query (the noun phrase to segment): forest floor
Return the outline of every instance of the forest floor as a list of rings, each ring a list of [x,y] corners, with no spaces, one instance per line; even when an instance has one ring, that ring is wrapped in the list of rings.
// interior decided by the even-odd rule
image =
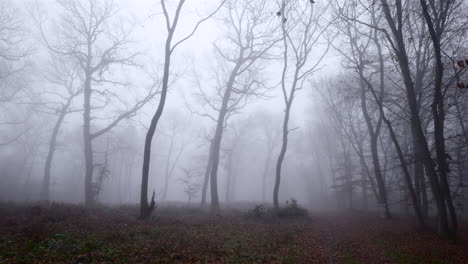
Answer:
[[[145,221],[135,219],[136,208],[128,207],[113,208],[103,207],[88,209],[71,205],[57,205],[45,207],[18,206],[10,204],[1,204],[0,209],[0,263],[468,263],[468,227],[465,221],[460,230],[460,238],[457,243],[441,240],[432,233],[417,231],[414,220],[401,218],[384,220],[372,215],[353,213],[342,214],[336,213],[310,213],[310,218],[296,219],[258,218],[247,212],[231,210],[218,216],[212,216],[197,209],[183,208],[158,208],[153,218]]]

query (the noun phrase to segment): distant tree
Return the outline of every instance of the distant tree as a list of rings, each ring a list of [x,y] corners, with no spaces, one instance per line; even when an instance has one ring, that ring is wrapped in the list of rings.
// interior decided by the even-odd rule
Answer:
[[[49,201],[50,197],[50,193],[51,171],[53,163],[53,159],[56,149],[58,134],[67,114],[78,111],[71,108],[72,103],[75,98],[83,92],[81,83],[80,83],[76,65],[70,64],[56,56],[52,56],[53,60],[52,65],[52,70],[45,74],[46,80],[53,86],[58,86],[56,90],[55,88],[44,92],[43,94],[49,95],[49,93],[53,93],[58,96],[60,101],[52,102],[43,102],[41,106],[50,111],[48,113],[57,116],[50,138],[44,169],[44,175],[42,183],[41,196],[41,201]]]
[[[212,153],[212,139],[209,139],[208,155],[207,154],[206,165],[203,180],[202,191],[202,195],[200,205],[201,207],[205,207],[206,205],[206,201],[208,185],[210,177],[210,174],[212,162],[212,157],[211,159]]]
[[[257,129],[263,144],[265,145],[264,151],[265,155],[265,158],[263,166],[263,170],[261,176],[261,193],[262,201],[267,201],[268,177],[271,176],[272,163],[274,155],[276,148],[280,139],[281,133],[280,127],[276,121],[279,119],[275,116],[262,111],[262,112],[255,113],[251,116],[251,120],[250,124],[253,124],[256,129]]]
[[[209,118],[216,123],[209,150],[209,173],[211,200],[211,212],[216,213],[219,209],[218,182],[218,170],[220,162],[220,152],[224,130],[230,117],[238,113],[248,103],[248,99],[252,97],[264,97],[267,88],[265,82],[261,78],[262,62],[272,59],[271,51],[280,40],[275,32],[275,27],[271,27],[271,13],[268,9],[267,1],[235,1],[227,0],[223,7],[222,21],[226,29],[227,34],[221,42],[226,41],[226,45],[214,44],[214,48],[219,59],[215,72],[216,92],[213,97],[199,85],[199,97],[204,107],[209,108],[205,112],[191,111],[197,114]],[[202,198],[203,204],[206,191],[204,187]]]
[[[26,44],[26,34],[23,26],[24,22],[21,17],[19,12],[10,1],[2,1],[0,4],[0,67],[0,104],[11,101],[20,90],[17,86],[11,85],[11,79],[25,68],[25,60],[32,51]]]
[[[29,47],[24,26],[24,20],[21,16],[21,12],[15,7],[13,2],[9,1],[2,1],[0,4],[0,92],[0,106],[2,109],[2,119],[0,122],[0,126],[10,128],[22,124],[25,120],[17,120],[18,118],[12,116],[6,111],[7,105],[12,104],[16,112],[19,106],[15,102],[18,98],[23,96],[22,91],[26,90],[25,75],[25,70],[28,64],[27,60],[34,50]],[[0,138],[0,147],[8,145],[17,141],[20,137],[24,135],[27,131],[22,130],[22,132],[8,133]],[[4,130],[11,130],[9,129],[1,129]]]
[[[164,182],[161,199],[166,200],[169,188],[169,182],[180,159],[184,151],[188,145],[184,133],[184,125],[188,125],[187,120],[183,120],[181,116],[176,115],[176,113],[171,113],[169,121],[170,123],[165,131],[158,131],[169,139],[169,144],[167,150],[164,173]]]
[[[57,2],[63,11],[61,19],[56,22],[59,28],[59,33],[54,36],[55,42],[44,32],[43,19],[38,15],[36,19],[42,33],[44,45],[51,51],[68,59],[76,64],[83,83],[83,125],[85,168],[85,202],[87,206],[95,203],[93,175],[95,166],[93,155],[93,141],[113,129],[123,120],[131,117],[158,94],[158,82],[154,81],[143,98],[130,105],[126,101],[124,105],[125,109],[119,109],[119,113],[111,117],[97,117],[96,109],[108,109],[111,103],[116,104],[124,100],[109,88],[116,86],[128,86],[129,84],[124,81],[116,79],[114,74],[119,67],[137,67],[135,60],[139,53],[133,53],[129,51],[131,29],[127,31],[122,23],[119,27],[111,26],[111,20],[116,14],[117,9],[112,1],[105,1],[89,0],[83,1],[61,0]],[[93,131],[92,121],[98,118],[111,119],[110,122],[97,131]]]
[[[197,180],[198,176],[196,172],[188,169],[183,169],[184,173],[184,178],[181,178],[178,180],[184,184],[184,191],[187,196],[188,202],[189,205],[193,199],[197,197],[200,189],[200,185]]]
[[[264,81],[260,79],[261,62],[272,58],[269,52],[279,40],[275,33],[274,28],[269,27],[270,13],[267,8],[267,1],[260,1],[256,2],[248,1],[227,1],[224,7],[226,12],[225,22],[229,33],[227,37],[233,45],[233,47],[221,48],[215,44],[214,46],[217,52],[223,59],[224,63],[228,63],[226,71],[226,76],[221,76],[218,91],[222,96],[220,108],[215,107],[218,117],[213,119],[217,122],[212,143],[211,168],[210,176],[211,206],[212,213],[219,211],[218,182],[218,170],[221,144],[222,140],[223,132],[228,115],[234,114],[245,106],[249,96],[262,96],[266,87]]]
[[[374,54],[370,52],[373,42],[366,36],[375,34],[375,30],[371,28],[364,28],[371,32],[365,32],[360,24],[354,20],[348,19],[349,16],[353,17],[357,16],[356,4],[350,2],[346,7],[340,7],[338,15],[343,22],[337,27],[342,35],[346,36],[344,42],[349,49],[344,49],[335,45],[335,50],[341,53],[346,62],[344,66],[353,70],[358,73],[359,79],[357,92],[359,95],[360,107],[370,140],[369,141],[371,153],[373,173],[377,184],[376,192],[379,203],[386,218],[391,218],[388,200],[387,188],[383,176],[381,168],[381,161],[379,155],[378,143],[379,136],[382,130],[383,118],[380,111],[375,111],[375,105],[368,99],[368,87],[365,78],[369,75],[374,73],[367,73],[367,68],[372,68],[373,59]],[[380,82],[378,94],[378,98],[381,102],[385,93],[385,86],[384,77],[385,69],[382,68],[380,74]],[[382,47],[379,42],[377,46],[378,54],[382,55]],[[375,17],[375,7],[371,6],[372,17]],[[378,23],[373,19],[374,24]],[[361,157],[365,154],[361,152]],[[377,114],[372,113],[377,112]]]

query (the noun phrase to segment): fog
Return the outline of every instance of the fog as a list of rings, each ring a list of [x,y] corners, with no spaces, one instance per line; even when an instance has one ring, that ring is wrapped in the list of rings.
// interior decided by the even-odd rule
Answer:
[[[310,211],[365,211],[378,213],[384,218],[402,214],[422,219],[434,216],[445,219],[439,232],[455,232],[455,220],[466,216],[467,202],[468,139],[466,129],[468,114],[467,3],[453,0],[446,6],[429,5],[428,11],[417,1],[388,1],[315,1],[246,1],[60,0],[12,1],[2,0],[0,12],[0,119],[0,201],[22,203],[52,202],[91,205],[140,205],[140,217],[145,218],[159,205],[200,206],[215,213],[237,206],[265,205],[278,209],[293,200]]]

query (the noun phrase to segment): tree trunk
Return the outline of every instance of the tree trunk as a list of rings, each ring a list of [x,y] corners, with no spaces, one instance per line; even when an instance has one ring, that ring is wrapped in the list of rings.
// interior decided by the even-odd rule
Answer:
[[[450,217],[449,237],[454,238],[458,227],[456,212],[451,195],[451,191],[448,182],[448,175],[449,169],[447,161],[447,156],[445,144],[444,131],[445,113],[444,98],[442,89],[442,85],[444,73],[444,68],[442,60],[441,39],[444,28],[439,25],[436,29],[428,10],[427,4],[425,0],[420,0],[424,16],[431,38],[433,44],[435,59],[435,75],[434,94],[432,107],[432,111],[434,123],[434,139],[436,151],[436,156],[440,181],[441,187],[441,193],[448,209]],[[440,6],[445,6],[448,10],[450,3]],[[439,19],[438,15],[435,13],[435,19]],[[439,10],[441,13],[442,16],[443,10]],[[440,19],[444,19],[447,17],[443,17]]]
[[[143,219],[147,218],[151,214],[155,207],[154,194],[150,205],[148,205],[148,180],[150,165],[151,152],[152,140],[158,124],[163,112],[166,100],[168,87],[169,83],[169,76],[171,57],[171,40],[173,35],[173,31],[171,30],[166,41],[165,52],[165,58],[163,78],[160,101],[157,109],[151,121],[151,123],[146,135],[145,141],[142,174],[141,192],[140,199],[140,218]]]
[[[200,205],[202,208],[206,206],[206,198],[207,194],[208,184],[210,178],[210,174],[212,162],[212,154],[213,142],[214,141],[210,140],[210,145],[208,159],[207,161],[207,165],[205,169],[204,179],[203,183],[202,192],[201,204]]]
[[[41,201],[48,202],[50,198],[50,183],[52,163],[54,155],[56,148],[56,144],[57,138],[60,128],[67,113],[71,100],[67,100],[69,101],[64,105],[63,105],[53,129],[49,145],[48,153],[46,159],[45,165],[44,176],[42,184],[41,197]]]
[[[447,210],[444,199],[444,195],[441,189],[435,163],[431,156],[431,153],[422,126],[421,119],[419,115],[414,85],[410,68],[403,34],[400,25],[396,25],[394,19],[390,10],[390,6],[386,0],[381,0],[383,11],[386,19],[394,37],[395,46],[394,51],[397,56],[400,70],[406,90],[406,95],[410,112],[411,126],[417,145],[421,149],[422,159],[424,164],[438,212],[438,233],[444,237],[450,237],[451,235],[450,229],[448,225]],[[398,21],[402,21],[402,13],[401,2],[396,2]]]
[[[384,212],[384,218],[389,219],[391,218],[391,214],[389,209],[387,196],[387,192],[384,180],[381,172],[379,156],[378,155],[378,138],[380,130],[381,124],[381,117],[379,117],[375,130],[370,116],[367,109],[366,94],[366,87],[361,79],[361,107],[364,118],[366,122],[367,127],[370,138],[370,145],[372,157],[374,174],[377,182],[378,192],[379,204]],[[363,70],[359,69],[362,77],[362,71]]]
[[[215,133],[213,140],[213,147],[210,180],[211,204],[210,208],[212,213],[217,213],[219,210],[219,202],[217,178],[219,163],[220,150],[224,127],[225,118],[228,111],[228,104],[230,100],[231,96],[231,92],[236,78],[238,74],[240,68],[243,62],[243,54],[244,50],[241,49],[237,62],[230,74],[229,78],[226,84],[226,88],[223,95],[222,105],[219,111]]]
[[[403,171],[405,183],[408,190],[410,194],[415,212],[419,222],[422,227],[425,227],[425,224],[423,214],[422,214],[415,190],[414,190],[409,171],[404,155],[399,142],[391,124],[389,120],[385,116],[385,114],[383,110],[383,106],[381,101],[379,101],[372,87],[371,90],[377,102],[383,121],[386,125],[388,129],[391,139],[397,152],[400,163]]]
[[[233,169],[233,160],[232,162],[233,156],[233,150],[232,148],[229,152],[227,163],[226,180],[226,185],[225,202],[228,203],[229,203],[231,198],[232,184],[233,178],[232,180],[233,175],[232,171]]]
[[[174,140],[174,136],[172,134],[171,136],[170,143],[168,152],[167,157],[165,169],[164,186],[162,195],[161,199],[164,201],[166,200],[168,191],[169,184],[169,180],[171,168],[171,161],[173,149]]]
[[[222,138],[223,130],[223,126],[226,110],[221,110],[219,114],[218,121],[216,128],[215,136],[213,140],[213,154],[211,167],[210,174],[210,184],[211,204],[210,209],[211,213],[215,213],[219,212],[219,203],[217,176],[219,164],[220,147]]]
[[[267,182],[267,178],[270,170],[270,166],[272,154],[272,147],[269,146],[267,156],[265,160],[264,168],[262,176],[262,201],[267,201],[266,194]]]
[[[380,42],[377,35],[377,33],[375,30],[373,40],[377,46],[378,52],[380,72],[380,92],[378,96],[372,85],[367,79],[363,78],[362,79],[366,84],[370,90],[377,104],[379,111],[380,116],[380,120],[386,124],[388,130],[392,141],[397,152],[398,156],[404,175],[404,179],[412,200],[413,206],[419,222],[422,227],[426,227],[425,226],[424,218],[421,212],[420,204],[417,198],[417,195],[413,187],[408,167],[402,150],[396,135],[390,122],[386,117],[383,107],[383,95],[385,83],[384,82],[384,60],[383,56]],[[372,13],[373,17],[373,20],[375,20],[374,13]]]
[[[286,106],[285,115],[283,123],[282,134],[283,132],[281,149],[277,161],[275,173],[276,173],[274,189],[273,194],[273,200],[274,210],[277,211],[279,210],[279,203],[278,198],[279,194],[279,190],[281,179],[281,175],[282,163],[283,163],[287,148],[288,142],[288,134],[289,132],[288,125],[290,114],[291,105],[292,101],[292,96],[291,98]]]
[[[93,161],[93,152],[91,132],[91,96],[92,92],[91,83],[91,76],[87,71],[85,80],[84,91],[84,111],[83,115],[84,119],[83,134],[84,141],[85,175],[85,205],[89,206],[93,205],[95,201],[93,193],[93,170],[94,166]],[[91,54],[91,52],[88,53]]]
[[[366,171],[364,167],[362,165],[361,167],[361,179],[362,197],[362,209],[363,211],[367,211],[368,209],[368,203],[367,188]]]

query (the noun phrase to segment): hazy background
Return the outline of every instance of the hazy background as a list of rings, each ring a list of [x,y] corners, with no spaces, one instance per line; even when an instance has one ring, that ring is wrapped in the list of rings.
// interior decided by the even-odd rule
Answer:
[[[46,40],[52,43],[60,43],[60,26],[63,20],[63,9],[53,0],[19,1],[3,0],[2,4],[18,22],[21,41],[15,44],[15,49],[29,51],[21,60],[8,63],[8,67],[20,69],[3,81],[2,90],[13,91],[11,98],[2,103],[0,137],[5,144],[0,145],[0,200],[28,202],[38,201],[50,138],[62,99],[63,89],[49,80],[53,56],[46,46]],[[216,124],[202,114],[214,114],[200,98],[200,91],[216,98],[216,74],[223,71],[212,43],[228,49],[227,30],[221,19],[226,11],[222,9],[214,17],[202,24],[193,37],[179,46],[172,56],[170,88],[164,112],[153,142],[149,183],[149,191],[156,190],[157,201],[188,201],[185,191],[188,183],[199,189],[203,181],[209,146],[208,138],[212,135]],[[334,48],[341,47],[346,42],[337,37],[318,70],[307,78],[302,89],[297,91],[291,114],[289,144],[284,164],[280,198],[281,204],[292,197],[307,207],[318,209],[332,209],[339,205],[337,188],[332,188],[336,175],[350,173],[360,176],[359,158],[349,144],[343,147],[330,104],[336,97],[330,87],[342,92],[337,97],[346,96],[346,87],[357,86],[357,79],[344,65],[343,59]],[[280,87],[282,60],[278,58],[267,61],[261,75],[268,90],[262,98],[250,97],[245,106],[228,120],[222,140],[218,187],[221,203],[240,202],[271,203],[275,166],[281,144],[281,127],[285,108]],[[149,87],[162,78],[164,55],[164,43],[167,33],[159,0],[114,0],[116,13],[108,20],[108,30],[131,32],[124,54],[140,53],[135,58],[136,67],[114,67],[107,77],[127,85],[103,84],[98,89],[112,92],[111,101],[92,101],[97,105],[106,105],[93,110],[93,130],[107,126],[113,118],[146,94]],[[143,147],[146,132],[159,100],[157,95],[133,116],[125,119],[108,133],[94,141],[94,156],[96,164],[106,164],[107,169],[97,201],[107,204],[132,204],[139,203]],[[57,137],[57,147],[51,173],[51,201],[82,203],[84,199],[84,163],[81,108],[84,102],[79,94],[70,105],[76,111],[67,115]],[[199,19],[214,11],[219,1],[186,1],[175,36],[175,41],[188,34]],[[396,158],[391,154],[385,155],[386,180],[396,186],[402,185]],[[327,49],[325,39],[312,50],[309,58],[316,59]],[[344,202],[352,207],[353,201],[360,207],[362,192],[356,186],[354,196]],[[398,208],[401,198],[401,190],[395,187],[389,203]],[[270,9],[272,23],[281,23],[276,13],[279,4],[272,1]],[[352,158],[353,166],[344,168],[342,154]],[[401,80],[396,80],[391,87],[401,95]],[[382,152],[391,144],[388,138],[380,143]],[[403,126],[397,130],[400,136],[408,133],[408,126]],[[168,8],[173,12],[177,1],[168,1]],[[165,175],[170,174],[164,198]],[[396,122],[406,122],[404,114],[400,119],[393,117]],[[201,190],[191,203],[198,204]],[[375,205],[375,199],[369,198],[369,207]],[[358,122],[360,128],[364,123],[361,116]],[[371,114],[377,114],[377,108],[372,107]],[[389,59],[391,69],[397,64]],[[366,139],[366,131],[360,130],[362,136]],[[355,109],[356,103],[344,111]],[[279,49],[273,49],[274,53],[281,54]],[[227,182],[229,171],[231,183]],[[318,0],[316,5],[325,5]]]

